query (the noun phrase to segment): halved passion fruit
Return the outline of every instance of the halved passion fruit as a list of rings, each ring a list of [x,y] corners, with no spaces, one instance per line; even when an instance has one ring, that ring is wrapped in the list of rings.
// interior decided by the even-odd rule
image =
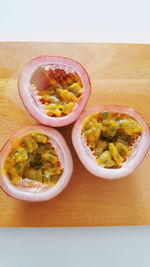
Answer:
[[[43,56],[34,59],[28,64],[21,74],[19,81],[19,92],[23,102],[30,114],[37,120],[46,125],[56,127],[64,126],[70,124],[76,120],[85,107],[88,100],[90,94],[91,88],[89,77],[87,73],[83,67],[77,62],[71,59],[60,57]]]
[[[134,171],[143,160],[150,146],[150,133],[148,125],[142,117],[136,111],[131,108],[120,106],[98,106],[100,107],[95,107],[83,114],[75,124],[72,134],[72,139],[74,147],[81,161],[88,170],[93,174],[102,178],[111,179],[120,178],[128,175]]]
[[[4,146],[0,153],[0,184],[3,190],[11,196],[17,199],[29,201],[43,201],[51,199],[57,195],[65,188],[69,181],[73,170],[73,164],[71,155],[68,147],[62,135],[57,131],[45,126],[30,126],[22,129],[12,136]]]

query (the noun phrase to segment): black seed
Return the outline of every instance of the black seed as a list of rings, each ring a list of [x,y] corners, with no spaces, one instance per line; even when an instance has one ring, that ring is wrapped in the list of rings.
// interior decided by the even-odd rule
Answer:
[[[104,119],[108,117],[109,113],[105,111],[105,112],[102,113],[102,118]]]

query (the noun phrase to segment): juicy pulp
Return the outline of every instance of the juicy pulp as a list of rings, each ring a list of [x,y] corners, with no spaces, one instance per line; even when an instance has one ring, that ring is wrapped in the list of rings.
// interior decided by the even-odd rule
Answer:
[[[130,116],[126,114],[104,111],[99,112],[91,114],[83,123],[82,130],[82,135],[88,146],[92,152],[96,159],[97,163],[105,168],[120,168],[122,163],[125,162],[130,155],[134,145],[140,137],[142,133],[142,128],[140,124],[136,120]]]
[[[25,179],[29,180],[28,186],[30,187],[34,186],[33,180],[35,181],[52,186],[56,184],[60,177],[63,172],[63,170],[55,149],[47,136],[41,133],[37,132],[33,132],[22,137],[14,140],[13,144],[9,153],[5,161],[4,170],[8,176],[11,182],[16,185],[20,183]]]
[[[38,101],[42,104],[43,108],[46,112],[47,115],[51,117],[62,117],[67,115],[71,113],[76,103],[81,99],[83,91],[83,86],[80,78],[77,73],[73,72],[67,72],[62,69],[58,68],[53,70],[54,69],[47,70],[43,69],[39,69],[33,75],[32,79],[31,80],[31,90],[37,95],[38,99]],[[39,79],[37,79],[37,76],[39,76]]]

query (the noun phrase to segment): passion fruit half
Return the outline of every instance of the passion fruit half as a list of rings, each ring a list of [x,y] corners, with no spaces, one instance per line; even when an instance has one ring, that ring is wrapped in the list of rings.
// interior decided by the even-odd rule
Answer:
[[[5,192],[12,197],[20,200],[31,201],[35,202],[48,200],[58,195],[67,185],[71,177],[73,169],[73,163],[70,151],[62,135],[54,129],[44,126],[29,126],[21,129],[11,137],[3,147],[0,153],[0,185]]]
[[[150,131],[147,124],[140,114],[133,109],[128,107],[115,105],[117,106],[100,106],[91,108],[90,110],[82,114],[75,124],[72,133],[72,141],[77,154],[84,166],[93,174],[99,177],[107,179],[114,179],[124,177],[132,173],[142,162],[150,146]]]
[[[37,120],[41,123],[48,126],[57,127],[68,125],[75,121],[79,116],[85,107],[89,97],[91,90],[91,86],[89,77],[87,73],[80,63],[68,58],[60,57],[45,56],[41,56],[32,60],[25,68],[22,72],[20,76],[18,85],[21,98],[25,106],[31,115]]]

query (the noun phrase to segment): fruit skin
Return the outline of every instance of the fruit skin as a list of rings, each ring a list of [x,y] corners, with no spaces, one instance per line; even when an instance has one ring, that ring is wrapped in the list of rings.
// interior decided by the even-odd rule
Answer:
[[[57,196],[67,185],[71,177],[73,170],[73,163],[71,154],[66,142],[61,134],[56,130],[52,128],[44,126],[38,125],[34,126],[31,126],[22,128],[13,135],[10,138],[5,144],[2,148],[0,152],[0,185],[3,190],[10,196],[16,199],[27,201],[36,202],[45,201],[53,198]],[[12,142],[16,139],[39,129],[41,131],[48,136],[54,141],[56,150],[57,152],[63,168],[63,173],[59,180],[55,186],[45,190],[41,190],[40,192],[31,192],[33,191],[27,188],[22,189],[22,188],[12,185],[12,184],[8,178],[4,173],[3,168],[5,160],[11,148]]]
[[[140,114],[133,109],[125,106],[113,105],[104,105],[102,106],[98,106],[94,107],[83,113],[80,117],[76,122],[72,131],[72,139],[73,145],[79,158],[85,167],[90,172],[94,175],[105,179],[116,179],[128,176],[130,174],[139,166],[144,159],[149,149],[150,145],[150,130],[148,125],[144,119],[142,118]],[[82,141],[81,134],[82,126],[83,122],[87,116],[93,113],[99,112],[100,111],[111,111],[123,113],[127,114],[131,116],[137,120],[141,125],[143,129],[142,135],[138,145],[139,146],[135,147],[131,155],[125,163],[123,163],[122,167],[117,169],[110,169],[104,168],[98,165],[95,160],[91,153],[90,149],[87,147],[86,143]]]
[[[76,61],[72,59],[63,57],[56,56],[41,56],[31,60],[31,61],[23,70],[19,78],[18,84],[18,88],[20,96],[24,105],[32,117],[33,117],[39,122],[48,126],[55,127],[60,127],[68,125],[74,122],[79,116],[84,109],[86,105],[91,92],[91,84],[90,79],[88,74],[81,64]],[[29,82],[33,73],[40,67],[44,66],[45,65],[51,64],[53,63],[64,64],[65,67],[65,65],[69,67],[69,66],[75,70],[81,79],[83,83],[83,97],[76,104],[73,111],[68,115],[63,117],[50,117],[45,113],[44,113],[43,109],[40,105],[38,106],[36,102],[32,97],[29,91]]]

